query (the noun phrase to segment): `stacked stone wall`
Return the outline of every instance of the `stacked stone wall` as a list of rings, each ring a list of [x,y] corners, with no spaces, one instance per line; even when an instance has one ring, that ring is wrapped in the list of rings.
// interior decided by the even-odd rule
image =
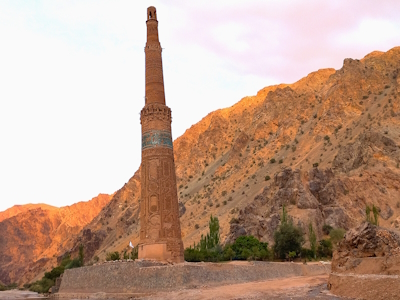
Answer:
[[[113,294],[127,294],[131,295],[148,294],[164,291],[169,291],[205,286],[218,286],[230,284],[306,275],[309,276],[326,274],[330,272],[329,266],[318,264],[310,264],[259,262],[209,263],[187,263],[172,265],[153,266],[143,267],[139,261],[133,262],[107,263],[96,266],[65,270],[58,297],[67,297],[100,293]]]

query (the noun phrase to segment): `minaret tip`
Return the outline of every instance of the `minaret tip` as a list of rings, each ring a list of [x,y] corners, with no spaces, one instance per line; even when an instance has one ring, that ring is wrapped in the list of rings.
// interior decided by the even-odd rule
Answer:
[[[153,6],[151,6],[147,8],[147,20],[152,20],[150,19],[157,20],[156,8]]]

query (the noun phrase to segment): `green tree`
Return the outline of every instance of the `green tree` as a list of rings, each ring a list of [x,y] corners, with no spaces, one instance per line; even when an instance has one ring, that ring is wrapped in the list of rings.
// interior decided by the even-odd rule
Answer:
[[[212,218],[214,217],[211,214],[209,224],[209,232],[210,230],[209,237],[209,241],[208,246],[209,244],[209,249],[211,249],[219,245],[220,245],[220,237],[219,228],[220,230],[219,221],[217,217]]]
[[[373,204],[372,210],[374,218],[373,223],[374,225],[378,226],[379,224],[378,222],[379,212],[378,208],[374,205]]]
[[[83,244],[80,244],[79,249],[79,258],[80,266],[83,266],[84,264],[84,248]]]
[[[292,220],[288,218],[287,213],[283,205],[283,212],[280,225],[278,229],[274,234],[274,241],[275,243],[274,248],[274,252],[276,256],[282,259],[286,258],[287,255],[289,255],[289,252],[294,251],[297,253],[301,253],[301,247],[304,242],[304,237],[301,228],[294,226]]]
[[[316,258],[316,254],[317,248],[316,244],[317,240],[316,235],[313,229],[312,223],[310,221],[309,226],[309,236],[310,248],[313,254],[314,259]]]

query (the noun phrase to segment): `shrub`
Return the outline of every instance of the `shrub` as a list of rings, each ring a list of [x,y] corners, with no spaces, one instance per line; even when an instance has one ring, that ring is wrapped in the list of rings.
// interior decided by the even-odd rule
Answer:
[[[54,286],[54,281],[50,279],[46,278],[42,278],[42,279],[33,283],[29,289],[31,291],[39,293],[47,293],[52,286]]]
[[[332,241],[329,239],[324,239],[319,242],[319,243],[317,252],[319,257],[332,257]]]
[[[270,252],[268,248],[268,243],[261,242],[253,236],[241,236],[237,238],[235,242],[231,246],[232,249],[236,254],[235,258],[241,260],[253,259],[254,260],[265,260],[270,256]]]
[[[282,164],[283,163],[283,159],[280,159],[279,162],[279,164]]]
[[[327,235],[329,235],[330,231],[334,228],[332,226],[325,224],[324,224],[322,228],[323,233]]]
[[[115,251],[116,252],[108,252],[106,255],[106,260],[109,261],[113,261],[120,260],[120,256],[119,252]]]
[[[316,168],[319,166],[319,163],[313,163],[313,167]]]
[[[275,163],[276,161],[273,157],[270,161],[270,163]]]
[[[228,195],[227,194],[227,191],[225,190],[223,191],[222,191],[221,195],[224,196]]]
[[[53,268],[50,272],[46,272],[44,276],[44,278],[46,278],[54,281],[57,278],[62,274],[64,273],[64,268],[63,266],[59,266],[55,268]]]
[[[301,257],[304,258],[308,258],[310,260],[314,259],[314,254],[312,250],[307,248],[301,248]]]
[[[269,175],[266,175],[265,177],[265,181],[267,181],[271,179]]]
[[[65,269],[69,269],[78,268],[82,266],[79,259],[77,258],[74,259],[68,263],[65,267]]]
[[[332,229],[329,234],[331,240],[333,244],[335,244],[342,240],[346,232],[343,228],[338,228],[336,229]]]

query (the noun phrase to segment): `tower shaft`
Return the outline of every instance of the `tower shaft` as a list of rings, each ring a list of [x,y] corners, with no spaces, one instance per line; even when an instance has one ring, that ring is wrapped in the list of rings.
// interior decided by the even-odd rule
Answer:
[[[147,42],[145,47],[146,69],[145,105],[141,112],[142,140],[141,185],[140,219],[141,227],[140,231],[139,258],[178,262],[183,262],[183,246],[179,218],[179,212],[171,130],[171,109],[165,105],[165,99],[161,52],[161,48],[158,37],[158,23],[155,7],[149,7],[147,11]]]

